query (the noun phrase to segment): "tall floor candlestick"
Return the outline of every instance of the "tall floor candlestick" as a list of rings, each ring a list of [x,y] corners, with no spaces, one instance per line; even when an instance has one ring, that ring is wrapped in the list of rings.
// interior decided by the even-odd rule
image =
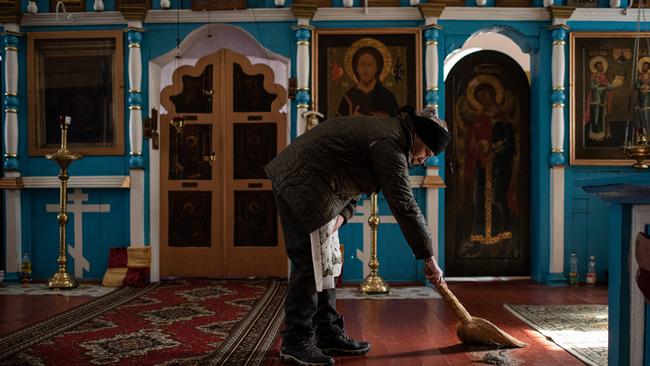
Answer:
[[[371,214],[368,220],[368,223],[371,228],[371,256],[368,265],[370,269],[370,273],[359,287],[360,292],[372,294],[384,294],[389,292],[389,285],[383,281],[378,272],[379,263],[377,259],[377,233],[380,222],[380,218],[377,211],[377,194],[373,193],[371,196]]]
[[[76,288],[78,285],[77,281],[67,272],[66,233],[66,225],[68,221],[67,208],[67,181],[69,177],[67,170],[72,161],[81,159],[81,154],[71,152],[67,148],[67,131],[72,118],[66,116],[65,118],[61,117],[59,119],[60,126],[62,133],[60,149],[55,153],[46,155],[46,159],[53,160],[59,165],[60,169],[58,177],[61,182],[60,191],[60,211],[57,216],[57,220],[59,224],[59,243],[58,270],[48,282],[48,287],[52,289],[67,289]]]

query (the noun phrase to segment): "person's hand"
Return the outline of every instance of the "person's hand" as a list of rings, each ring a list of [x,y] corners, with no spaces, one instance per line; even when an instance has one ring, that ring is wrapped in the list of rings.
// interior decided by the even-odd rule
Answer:
[[[425,277],[433,284],[436,285],[443,282],[443,272],[438,265],[436,260],[433,256],[424,260],[425,265],[424,269],[425,273]]]
[[[345,221],[344,217],[342,215],[338,215],[336,218],[336,221],[333,230],[334,232],[338,230],[343,224]]]

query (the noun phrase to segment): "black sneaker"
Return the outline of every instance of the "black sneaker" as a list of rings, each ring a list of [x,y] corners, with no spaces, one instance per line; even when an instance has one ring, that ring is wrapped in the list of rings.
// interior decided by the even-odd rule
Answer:
[[[314,344],[313,340],[309,341],[304,341],[294,345],[284,346],[281,347],[280,356],[281,360],[287,362],[299,365],[310,366],[330,366],[334,365],[334,360],[331,356],[326,355]]]
[[[317,337],[317,346],[324,354],[332,356],[341,355],[361,355],[366,353],[370,350],[371,346],[369,342],[361,341],[357,341],[347,335],[345,331],[341,329],[339,329],[332,334],[325,336]]]

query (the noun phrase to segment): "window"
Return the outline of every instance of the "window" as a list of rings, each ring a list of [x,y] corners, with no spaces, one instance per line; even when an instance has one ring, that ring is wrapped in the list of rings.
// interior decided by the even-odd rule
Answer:
[[[122,155],[124,151],[124,101],[123,52],[122,33],[118,31],[95,31],[93,32],[53,32],[28,34],[28,114],[30,139],[29,148],[30,155],[41,155],[57,150],[60,145],[61,135],[57,117],[63,115],[73,117],[68,132],[68,147],[73,151],[88,155]]]

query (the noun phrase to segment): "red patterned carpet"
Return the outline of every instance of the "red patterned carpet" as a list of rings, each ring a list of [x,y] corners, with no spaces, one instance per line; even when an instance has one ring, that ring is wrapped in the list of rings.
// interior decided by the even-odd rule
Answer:
[[[143,289],[124,288],[74,309],[4,337],[0,338],[0,365],[259,365],[263,363],[277,336],[283,319],[282,309],[286,290],[285,283],[274,281],[224,281],[201,279],[182,279],[152,284]]]

